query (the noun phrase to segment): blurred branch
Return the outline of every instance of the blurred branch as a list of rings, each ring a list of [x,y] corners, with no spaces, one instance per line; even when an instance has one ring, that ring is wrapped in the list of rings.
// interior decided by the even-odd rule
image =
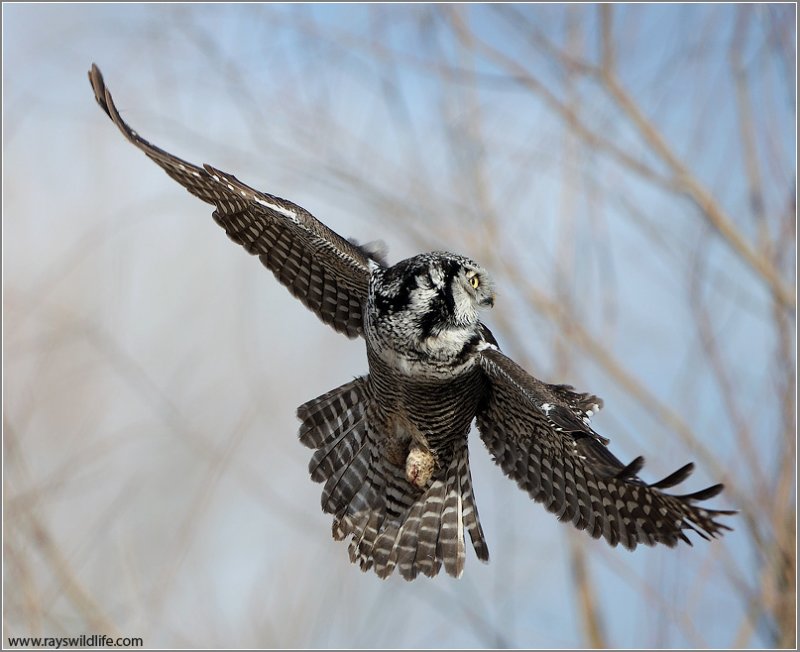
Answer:
[[[615,68],[615,52],[613,34],[613,21],[612,19],[613,5],[606,3],[599,4],[601,32],[601,69],[610,74],[614,72]]]
[[[438,586],[431,586],[429,591],[420,594],[422,598],[429,602],[435,610],[441,611],[443,606],[447,606],[448,610],[455,610],[457,606],[466,616],[466,621],[479,639],[485,641],[486,646],[498,649],[511,647],[510,642],[499,627],[487,616],[493,612],[487,606],[481,593],[470,586],[465,590],[458,590],[448,591]],[[462,577],[463,581],[469,585],[469,579]]]
[[[759,168],[756,140],[756,126],[752,109],[749,78],[742,59],[748,29],[752,19],[752,6],[743,5],[737,15],[735,29],[728,54],[732,73],[735,83],[741,146],[748,186],[749,203],[752,217],[760,237],[763,255],[770,257],[770,245],[767,224],[764,213],[764,200]]]
[[[76,575],[72,566],[62,552],[58,542],[53,536],[41,517],[39,501],[32,500],[28,509],[17,514],[11,523],[5,523],[12,526],[22,534],[22,538],[35,546],[64,594],[86,620],[86,625],[91,631],[104,633],[110,635],[118,634],[118,630],[114,624],[106,615],[101,607]],[[29,466],[25,460],[16,429],[4,416],[3,424],[4,456],[4,468],[13,467],[16,474],[22,479],[31,477]]]
[[[779,272],[765,256],[760,254],[751,247],[742,233],[716,200],[671,149],[663,135],[647,117],[632,97],[625,91],[611,67],[601,66],[599,76],[618,105],[638,129],[643,138],[668,166],[672,172],[675,184],[690,196],[705,218],[723,238],[767,283],[778,300],[788,309],[792,309],[797,305],[793,292],[784,282]],[[604,22],[611,22],[610,5],[603,5]],[[610,26],[602,30],[603,38],[610,38]],[[603,49],[610,51],[612,46],[604,44]]]
[[[668,164],[673,171],[676,185],[684,188],[709,222],[728,243],[768,284],[779,301],[788,309],[793,309],[796,304],[792,290],[785,284],[781,276],[768,259],[754,251],[741,232],[712,196],[689,170],[674,154],[658,130],[646,118],[632,98],[624,90],[616,78],[610,73],[604,72],[603,76],[613,97],[636,125],[643,136]]]
[[[608,647],[603,627],[599,617],[600,612],[593,584],[589,576],[585,550],[583,543],[584,539],[574,536],[570,540],[570,563],[575,590],[578,598],[578,607],[583,619],[584,629],[589,646],[596,649]]]
[[[700,335],[704,356],[714,374],[716,382],[725,405],[727,417],[731,420],[739,449],[743,452],[749,468],[753,472],[756,495],[756,504],[766,503],[765,497],[770,494],[761,467],[761,456],[755,446],[753,434],[739,407],[739,396],[734,387],[730,371],[717,343],[717,337],[712,328],[712,323],[707,307],[708,301],[701,291],[702,282],[705,276],[705,262],[704,253],[708,245],[700,241],[696,249],[694,277],[696,281],[691,284],[689,292],[692,308]]]
[[[601,66],[595,66],[559,49],[541,34],[534,31],[531,38],[540,47],[544,47],[546,53],[562,62],[567,69],[576,69],[601,81],[606,89],[652,150],[667,166],[671,173],[669,178],[661,176],[620,150],[584,125],[574,111],[560,101],[517,62],[486,42],[478,41],[487,58],[513,72],[514,78],[539,96],[577,132],[588,144],[609,154],[616,160],[646,179],[668,190],[684,192],[691,198],[704,217],[733,249],[765,280],[778,300],[788,309],[794,309],[796,302],[792,289],[787,286],[781,275],[768,258],[753,249],[735,223],[710,193],[674,153],[663,136],[630,95],[623,88],[614,71],[614,54],[612,20],[613,5],[601,4]],[[514,9],[497,7],[499,12],[508,14]],[[462,28],[456,31],[462,39],[467,37]]]
[[[86,333],[87,341],[101,352],[112,368],[137,392],[156,415],[177,435],[209,461],[213,465],[217,465],[219,458],[219,452],[214,444],[185,424],[183,416],[171,400],[148,376],[138,361],[128,354],[111,335],[95,324],[80,324],[80,328]],[[276,492],[271,486],[260,468],[254,468],[237,459],[235,474],[243,486],[253,491],[260,501],[267,501],[270,507],[290,526],[305,534],[312,526],[304,512],[287,503],[285,497]]]
[[[776,640],[784,638],[787,632],[794,632],[794,616],[787,620],[786,605],[795,605],[793,597],[794,559],[794,509],[786,503],[787,491],[786,477],[792,478],[795,456],[784,456],[778,481],[779,490],[769,484],[764,475],[765,466],[763,453],[755,448],[756,438],[739,409],[739,398],[725,360],[720,351],[711,328],[711,320],[706,308],[707,300],[700,295],[701,280],[706,274],[701,270],[705,261],[702,255],[703,245],[699,245],[695,259],[698,270],[693,275],[699,280],[691,285],[690,294],[697,324],[700,331],[704,353],[715,375],[728,415],[733,423],[738,447],[743,453],[743,459],[753,485],[755,509],[743,508],[741,516],[748,522],[746,531],[754,540],[754,546],[758,550],[761,576],[759,592],[742,591],[740,595],[745,599],[745,618],[736,637],[736,647],[745,646],[755,625],[763,616],[771,615],[780,633],[772,633]],[[766,505],[772,506],[766,510],[757,508]],[[788,358],[782,363],[790,368]],[[764,534],[771,531],[774,537]],[[779,309],[778,314],[783,315],[784,311]],[[791,606],[791,615],[796,612]]]
[[[514,59],[481,38],[461,23],[453,23],[455,33],[460,41],[470,43],[489,60],[506,70],[510,79],[540,97],[549,108],[564,119],[568,126],[590,146],[603,151],[619,163],[659,186],[670,188],[673,182],[632,156],[604,137],[591,130],[583,121],[574,109],[563,102],[528,70]]]
[[[158,625],[158,620],[162,618],[165,612],[164,605],[176,580],[179,570],[191,547],[198,529],[202,514],[207,510],[225,471],[230,468],[233,455],[242,442],[248,427],[252,422],[257,411],[252,407],[248,412],[244,413],[230,435],[224,438],[214,455],[209,459],[206,480],[201,485],[188,509],[181,517],[174,534],[173,557],[172,563],[166,564],[166,572],[160,575],[158,583],[151,594],[150,607]]]
[[[575,199],[585,192],[581,176],[574,178],[571,172],[571,166],[578,167],[578,162],[583,154],[582,141],[573,134],[564,131],[564,161],[561,185],[558,251],[556,255],[556,295],[560,297],[565,313],[569,314],[570,325],[581,321],[576,298],[579,294],[578,281],[575,264],[578,257],[577,214]],[[570,536],[570,551],[569,560],[577,609],[582,622],[584,639],[591,648],[607,648],[604,624],[596,587],[589,572],[585,539]],[[571,376],[573,348],[567,345],[570,338],[569,326],[565,327],[565,337],[556,338],[555,353],[556,372],[559,378],[567,378]],[[581,36],[580,26],[574,7],[569,7],[567,15],[567,38],[570,49],[576,49]],[[574,112],[579,104],[573,70],[568,70],[566,80],[566,106]]]
[[[623,561],[624,557],[617,554],[617,550],[605,547],[599,547],[599,555],[603,560],[604,567],[628,584],[647,605],[647,611],[654,611],[680,627],[687,637],[690,644],[689,647],[697,650],[710,647],[702,631],[692,619],[683,602],[675,602],[663,594],[663,587],[659,583],[648,581],[634,571],[633,566]]]
[[[491,196],[489,176],[487,169],[485,153],[488,147],[483,135],[483,123],[474,74],[475,68],[474,64],[475,42],[470,36],[471,32],[465,27],[461,12],[455,10],[454,6],[446,6],[446,13],[450,21],[466,32],[467,36],[460,44],[459,53],[461,68],[467,71],[469,81],[466,85],[467,117],[467,128],[463,130],[467,141],[468,149],[466,153],[467,167],[469,177],[467,186],[475,196],[479,214],[487,236],[497,241],[497,216]]]

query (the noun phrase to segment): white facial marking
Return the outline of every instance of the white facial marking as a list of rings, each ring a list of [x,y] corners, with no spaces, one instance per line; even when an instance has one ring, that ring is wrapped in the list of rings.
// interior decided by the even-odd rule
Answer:
[[[455,316],[457,320],[470,322],[474,323],[477,319],[477,312],[474,297],[459,283],[453,286],[454,310]]]
[[[429,273],[431,280],[434,286],[438,288],[443,287],[444,279],[441,268],[435,267],[429,271]]]

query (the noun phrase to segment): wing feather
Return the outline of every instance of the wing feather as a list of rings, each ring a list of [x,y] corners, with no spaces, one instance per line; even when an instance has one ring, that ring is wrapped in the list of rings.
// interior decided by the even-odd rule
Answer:
[[[229,238],[260,259],[286,287],[325,323],[352,338],[363,334],[362,311],[366,301],[371,265],[382,265],[382,257],[376,248],[363,247],[343,238],[320,222],[304,209],[289,201],[255,190],[229,174],[207,165],[199,167],[172,155],[142,138],[122,119],[98,67],[93,64],[89,77],[97,102],[129,141],[141,150],[170,176],[195,196],[215,207],[213,218],[226,232]]]
[[[503,471],[534,498],[561,519],[589,532],[595,538],[602,536],[612,545],[619,543],[632,550],[639,544],[675,546],[679,540],[691,543],[683,530],[693,530],[704,538],[716,537],[730,527],[717,521],[715,517],[736,513],[732,511],[703,509],[694,503],[717,495],[723,489],[721,484],[686,495],[670,495],[660,490],[682,482],[691,473],[692,465],[687,465],[657,483],[647,484],[638,475],[644,464],[642,456],[625,465],[606,448],[607,440],[591,429],[589,416],[603,405],[601,400],[589,394],[578,394],[570,386],[546,384],[531,376],[488,342],[476,355],[489,383],[489,392],[477,416],[478,427],[484,442]]]

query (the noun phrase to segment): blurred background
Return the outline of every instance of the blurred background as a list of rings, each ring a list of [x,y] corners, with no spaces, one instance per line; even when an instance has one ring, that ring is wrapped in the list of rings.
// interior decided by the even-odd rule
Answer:
[[[185,5],[3,4],[3,232],[4,636],[140,635],[147,647],[795,647],[796,385],[796,41],[794,5]],[[145,137],[188,161],[213,164],[259,189],[293,200],[344,236],[387,242],[391,261],[438,248],[479,260],[495,276],[499,301],[485,319],[507,353],[544,381],[570,383],[606,399],[594,425],[623,460],[645,455],[644,480],[656,481],[691,460],[697,471],[678,491],[691,492],[722,481],[728,488],[709,505],[739,511],[724,539],[673,548],[613,549],[558,521],[503,476],[473,431],[470,446],[476,494],[492,558],[486,566],[469,553],[463,579],[381,580],[350,565],[345,544],[333,541],[307,468],[310,452],[297,442],[296,406],[367,371],[363,342],[348,340],[325,327],[213,223],[208,206],[193,198],[125,140],[96,105],[85,74],[97,62],[125,119]]]

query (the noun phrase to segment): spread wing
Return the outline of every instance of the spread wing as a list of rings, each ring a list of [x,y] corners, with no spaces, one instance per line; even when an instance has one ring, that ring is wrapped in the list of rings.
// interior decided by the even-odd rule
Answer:
[[[489,394],[476,419],[481,437],[502,470],[535,500],[542,503],[562,521],[570,521],[579,529],[585,529],[595,538],[602,536],[612,545],[622,544],[632,550],[640,543],[651,545],[662,543],[672,547],[680,540],[692,545],[684,530],[693,530],[706,539],[731,528],[714,520],[718,516],[736,512],[703,509],[694,503],[715,496],[723,490],[721,483],[691,494],[673,495],[660,491],[678,484],[690,475],[694,464],[688,464],[659,482],[647,485],[638,475],[645,461],[639,456],[626,466],[606,448],[608,441],[593,431],[589,424],[590,415],[601,407],[602,402],[592,395],[575,393],[570,386],[546,384],[531,376],[493,345],[489,344],[476,355],[490,383]]]
[[[363,333],[362,310],[366,301],[371,264],[383,264],[376,252],[344,239],[320,222],[304,209],[286,200],[254,190],[234,177],[209,166],[198,167],[174,156],[144,140],[121,118],[97,66],[93,64],[89,77],[97,102],[130,142],[134,144],[192,194],[215,207],[213,217],[232,240],[260,259],[286,287],[325,323],[352,338]]]

